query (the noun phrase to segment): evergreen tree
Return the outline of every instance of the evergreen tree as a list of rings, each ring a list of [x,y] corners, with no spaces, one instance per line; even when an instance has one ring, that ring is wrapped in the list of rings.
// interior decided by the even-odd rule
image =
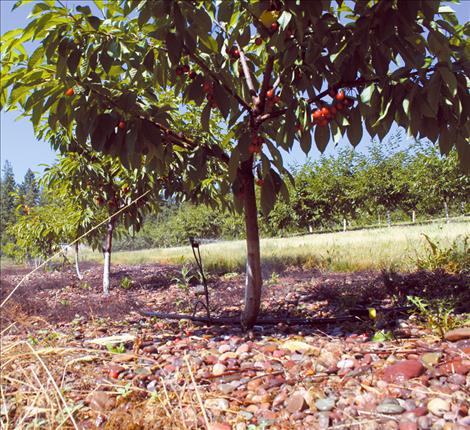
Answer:
[[[3,173],[0,184],[0,229],[2,241],[2,246],[4,245],[7,239],[5,236],[5,230],[7,227],[15,222],[15,211],[16,203],[15,192],[17,188],[11,163],[6,160],[2,171]]]
[[[37,206],[39,202],[40,198],[40,193],[38,185],[35,176],[34,172],[30,169],[28,169],[25,175],[23,182],[19,188],[19,194],[21,203],[29,207]]]

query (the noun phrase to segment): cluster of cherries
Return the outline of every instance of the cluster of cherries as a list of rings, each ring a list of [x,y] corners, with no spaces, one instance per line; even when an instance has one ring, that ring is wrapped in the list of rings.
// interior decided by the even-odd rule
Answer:
[[[253,135],[252,140],[248,148],[249,153],[252,154],[257,154],[261,152],[261,148],[264,142],[264,138],[262,136],[258,135]]]
[[[197,75],[197,73],[193,70],[191,70],[188,64],[184,64],[177,67],[176,67],[175,71],[176,75],[180,77],[181,76],[186,75],[191,79],[195,79]]]
[[[315,110],[312,114],[312,120],[314,125],[325,126],[335,117],[337,113],[344,110],[353,105],[354,101],[346,96],[343,90],[336,91],[332,90],[330,93],[330,95],[334,101],[332,104],[323,106]]]
[[[206,92],[206,99],[211,103],[211,107],[213,108],[217,107],[217,104],[214,98],[213,91],[213,83],[207,81],[203,83],[202,88],[204,92],[205,94]]]

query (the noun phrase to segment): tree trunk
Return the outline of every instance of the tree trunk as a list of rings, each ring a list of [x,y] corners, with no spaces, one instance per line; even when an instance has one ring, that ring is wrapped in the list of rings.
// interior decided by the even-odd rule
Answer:
[[[386,211],[386,215],[387,223],[388,227],[391,227],[391,215],[390,210],[388,210]]]
[[[109,295],[109,285],[111,257],[112,243],[112,239],[114,227],[114,220],[110,220],[107,225],[107,231],[105,241],[103,247],[104,260],[103,279],[103,293],[105,296]]]
[[[252,158],[242,164],[242,173],[244,184],[244,211],[246,231],[247,254],[246,273],[246,280],[244,304],[244,308],[241,317],[241,323],[243,328],[251,328],[255,323],[259,312],[261,300],[262,279],[260,257],[260,244],[258,227],[256,198],[254,184],[254,179],[252,171]]]
[[[449,214],[448,205],[446,201],[445,200],[444,205],[445,215],[446,223],[449,223]]]
[[[347,228],[347,223],[346,219],[343,219],[343,232],[346,232]]]
[[[415,223],[416,221],[416,213],[414,209],[412,212],[412,223]]]
[[[83,280],[83,276],[80,271],[79,264],[79,245],[77,241],[74,246],[75,250],[75,267],[77,276],[79,280]]]

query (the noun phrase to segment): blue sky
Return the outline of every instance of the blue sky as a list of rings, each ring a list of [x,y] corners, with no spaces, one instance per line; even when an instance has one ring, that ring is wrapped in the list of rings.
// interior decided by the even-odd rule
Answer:
[[[32,127],[28,119],[16,120],[18,112],[0,112],[1,165],[3,166],[4,160],[8,160],[12,163],[16,179],[20,182],[28,168],[39,173],[43,171],[41,164],[51,164],[56,156],[47,143],[37,141],[34,135]],[[27,20],[27,16],[32,7],[28,5],[11,11],[15,0],[0,0],[0,35],[14,28],[25,27]],[[470,0],[462,0],[460,4],[450,4],[456,12],[460,22],[470,21]],[[297,163],[303,163],[307,158],[299,147],[295,147],[290,154],[285,154],[286,164]],[[78,4],[84,5],[92,2],[77,1],[63,1],[71,7]],[[370,139],[366,132],[358,148],[364,147]],[[314,146],[308,156],[315,158],[321,154]],[[337,149],[330,143],[326,153],[332,153]],[[345,139],[338,144],[344,146],[349,145],[348,141]],[[392,129],[391,134],[396,130]]]

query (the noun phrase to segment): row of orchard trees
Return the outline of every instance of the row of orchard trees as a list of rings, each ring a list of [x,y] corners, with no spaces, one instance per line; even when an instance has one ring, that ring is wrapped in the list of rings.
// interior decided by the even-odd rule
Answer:
[[[455,213],[463,214],[468,208],[470,192],[470,177],[461,171],[455,151],[447,157],[441,157],[436,147],[424,142],[417,142],[405,147],[398,146],[402,137],[396,135],[388,142],[373,142],[365,153],[347,149],[340,150],[337,154],[307,163],[296,168],[293,174],[296,180],[290,191],[291,198],[289,202],[278,202],[267,218],[268,232],[306,231],[310,228],[319,229],[336,227],[345,220],[362,225],[385,222],[390,223],[392,213],[412,221],[417,213],[421,219],[448,215],[448,208],[452,207]]]
[[[456,146],[465,167],[469,165],[470,106],[468,48],[468,23],[460,24],[452,10],[438,0],[421,1],[385,0],[348,2],[324,0],[300,3],[288,0],[226,1],[107,0],[69,10],[63,3],[47,0],[34,5],[27,26],[5,34],[2,41],[2,66],[4,73],[0,95],[2,106],[17,108],[30,117],[38,134],[45,123],[51,135],[63,133],[67,138],[57,143],[64,153],[70,140],[76,139],[78,153],[88,146],[117,158],[135,168],[150,165],[159,179],[175,175],[179,181],[163,180],[162,191],[168,195],[191,192],[199,183],[224,203],[233,190],[236,206],[244,212],[247,247],[246,295],[241,324],[247,327],[254,325],[259,311],[262,285],[255,177],[257,173],[264,179],[259,202],[264,213],[269,214],[279,195],[289,198],[285,179],[289,177],[278,148],[290,150],[297,141],[307,154],[313,142],[322,152],[330,140],[338,141],[345,134],[353,145],[360,143],[364,129],[372,136],[385,137],[394,121],[413,136],[438,141],[444,153]],[[211,128],[210,119],[216,111],[222,116],[226,137],[208,134],[203,140],[184,128],[174,119],[189,103],[201,107],[200,124],[207,133]],[[161,92],[169,87],[175,92],[172,100],[162,99]],[[32,41],[41,44],[29,55],[24,45]]]

